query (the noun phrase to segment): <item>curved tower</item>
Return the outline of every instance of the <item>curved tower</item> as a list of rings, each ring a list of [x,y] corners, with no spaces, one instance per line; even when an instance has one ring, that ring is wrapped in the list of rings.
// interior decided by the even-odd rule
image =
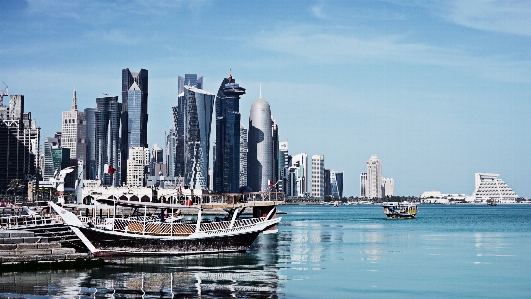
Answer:
[[[261,93],[259,98],[253,102],[250,111],[248,137],[248,170],[247,174],[248,185],[254,192],[259,191],[266,191],[269,186],[268,180],[274,180],[273,173],[273,154],[272,125],[271,112],[269,103],[262,98]]]
[[[215,157],[213,170],[214,186],[214,191],[218,193],[238,193],[240,186],[240,172],[239,168],[240,164],[240,126],[239,99],[245,92],[245,88],[241,87],[236,83],[231,74],[227,77],[222,82],[215,100],[216,124],[216,138]]]

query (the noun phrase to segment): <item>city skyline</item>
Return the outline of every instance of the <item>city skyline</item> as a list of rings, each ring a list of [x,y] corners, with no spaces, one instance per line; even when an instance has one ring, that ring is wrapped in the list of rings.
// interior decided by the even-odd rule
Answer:
[[[359,195],[359,174],[364,171],[367,157],[376,152],[385,166],[385,176],[395,178],[395,195],[418,195],[427,190],[471,194],[474,189],[474,173],[499,173],[518,195],[531,198],[531,166],[528,117],[531,112],[531,58],[528,50],[531,42],[531,5],[527,2],[417,2],[367,1],[331,3],[322,2],[254,3],[240,3],[237,11],[217,2],[136,3],[129,8],[118,3],[11,1],[0,13],[0,28],[3,44],[0,54],[0,80],[9,85],[9,95],[25,95],[25,111],[30,111],[41,128],[41,142],[61,129],[61,111],[67,111],[71,105],[72,88],[76,87],[79,111],[96,106],[95,100],[105,93],[112,97],[120,95],[120,70],[128,67],[134,70],[144,68],[150,71],[148,144],[164,144],[164,131],[173,125],[171,107],[177,105],[177,74],[198,73],[204,77],[203,90],[216,92],[229,67],[247,91],[240,101],[241,118],[245,126],[251,104],[258,96],[261,82],[263,96],[270,104],[279,127],[279,140],[289,140],[291,152],[326,156],[326,168],[344,171],[344,195]],[[119,20],[142,17],[142,24],[126,24]],[[227,36],[212,33],[212,28],[231,33]],[[186,30],[173,30],[191,23],[198,24]],[[221,16],[228,14],[234,16],[228,20]],[[229,47],[235,40],[239,47]]]

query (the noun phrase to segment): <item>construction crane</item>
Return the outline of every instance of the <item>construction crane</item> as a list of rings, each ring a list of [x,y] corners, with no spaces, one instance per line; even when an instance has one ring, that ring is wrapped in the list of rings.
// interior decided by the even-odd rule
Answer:
[[[4,89],[0,91],[0,106],[3,106],[3,97],[8,95],[8,87],[2,80],[2,82],[5,86],[5,88]]]

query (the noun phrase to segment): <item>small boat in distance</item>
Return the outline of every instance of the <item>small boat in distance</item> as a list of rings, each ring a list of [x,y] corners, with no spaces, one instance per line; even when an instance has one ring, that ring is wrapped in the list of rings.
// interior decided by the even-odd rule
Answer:
[[[383,209],[383,213],[389,218],[415,218],[417,211],[417,204],[406,202],[382,202]]]

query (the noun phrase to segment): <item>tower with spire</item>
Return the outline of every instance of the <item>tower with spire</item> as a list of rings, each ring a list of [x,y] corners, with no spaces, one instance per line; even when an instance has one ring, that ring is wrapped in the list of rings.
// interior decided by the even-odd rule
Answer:
[[[79,160],[86,161],[86,120],[84,112],[78,111],[77,104],[77,95],[76,88],[74,87],[72,99],[71,108],[69,111],[62,111],[61,147],[70,149],[71,166],[77,166]],[[67,180],[67,186],[71,184]]]
[[[261,89],[260,84],[260,97],[252,103],[250,111],[248,138],[248,170],[247,174],[248,186],[254,191],[267,191],[270,186],[270,182],[274,182],[275,178],[273,165],[274,161],[273,136],[273,125],[270,106],[268,102],[262,98]]]

